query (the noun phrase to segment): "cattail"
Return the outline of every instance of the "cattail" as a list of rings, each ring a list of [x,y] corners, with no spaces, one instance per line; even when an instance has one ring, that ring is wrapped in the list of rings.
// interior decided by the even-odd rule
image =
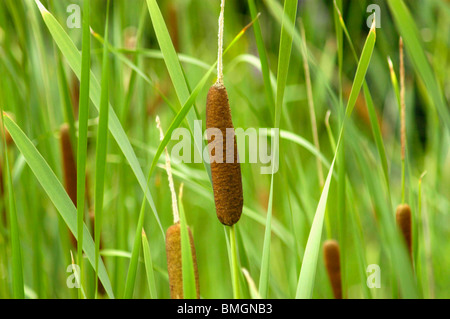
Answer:
[[[63,169],[64,175],[64,186],[67,193],[70,198],[75,206],[76,208],[77,202],[77,171],[76,164],[73,152],[72,144],[70,138],[69,127],[66,123],[61,126],[60,131],[60,142],[61,148]],[[73,234],[69,231],[71,241],[73,246],[76,247],[77,245],[77,241]]]
[[[210,89],[207,96],[206,117],[206,125],[207,129],[219,129],[222,134],[222,139],[215,136],[209,140],[209,146],[211,158],[211,172],[215,203],[217,216],[221,223],[225,225],[231,226],[240,220],[243,204],[243,196],[240,165],[238,158],[237,147],[226,88],[221,83],[216,83]],[[218,148],[222,150],[222,157],[217,159],[215,155],[218,151]]]
[[[222,224],[230,226],[234,225],[240,218],[243,206],[243,195],[240,164],[238,158],[237,146],[228,98],[227,92],[223,82],[222,49],[223,51],[223,20],[224,0],[222,0],[221,11],[219,22],[219,34],[218,77],[217,81],[210,89],[207,96],[206,115],[206,126],[207,130],[220,130],[222,138],[208,136],[208,144],[210,152],[211,172],[215,203],[217,217]],[[219,150],[219,155],[215,155]],[[215,134],[210,131],[211,135]]]
[[[340,259],[340,255],[339,244],[334,240],[327,240],[323,245],[325,265],[327,270],[328,275],[332,288],[335,299],[342,299],[342,287],[341,280]]]
[[[166,249],[167,259],[170,290],[171,299],[183,299],[183,290],[182,267],[181,240],[181,230],[180,223],[176,223],[167,229],[166,238]],[[199,289],[199,282],[198,269],[196,259],[196,255],[193,237],[190,228],[188,227],[189,238],[193,260],[195,281],[196,285],[197,298],[200,298]]]
[[[175,189],[174,187],[169,154],[166,147],[165,149],[166,165],[166,171],[168,176],[169,186],[172,197],[172,208],[174,224],[166,231],[166,250],[168,270],[170,290],[171,299],[184,299],[183,288],[182,268],[181,237],[181,231],[180,220]],[[197,300],[200,297],[198,269],[195,249],[193,237],[190,228],[187,226],[192,257],[193,261]],[[156,118],[157,126],[160,131],[160,139],[163,140],[164,136],[158,115]],[[183,185],[181,183],[179,197],[182,198],[183,189]]]
[[[66,191],[75,206],[77,203],[77,171],[76,164],[73,152],[72,144],[70,139],[69,128],[68,124],[63,124],[60,129],[60,141],[62,157],[63,162],[64,182],[65,187]]]
[[[397,225],[400,230],[406,244],[411,259],[412,261],[412,235],[411,212],[410,208],[408,204],[402,204],[397,207],[396,214],[396,221]]]

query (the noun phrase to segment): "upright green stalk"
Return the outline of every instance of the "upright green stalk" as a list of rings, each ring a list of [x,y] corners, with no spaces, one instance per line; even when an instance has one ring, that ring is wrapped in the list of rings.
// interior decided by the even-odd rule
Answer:
[[[7,181],[8,195],[8,207],[10,223],[12,262],[12,273],[13,293],[14,299],[24,299],[24,282],[23,273],[22,254],[20,242],[19,229],[14,195],[13,190],[13,186],[8,155],[8,149],[5,138],[5,134],[3,134],[2,142],[4,146],[5,170],[5,180]],[[4,132],[5,130],[3,120],[3,109],[0,109],[2,119],[1,122],[1,127]]]
[[[80,279],[82,283],[83,273],[82,251],[83,243],[83,223],[85,207],[85,183],[86,173],[87,141],[88,120],[89,112],[89,93],[90,71],[90,0],[84,0],[83,5],[84,10],[83,15],[82,58],[82,65],[80,87],[79,114],[79,134],[77,156],[77,237],[78,241],[77,250],[77,261],[80,267]],[[81,298],[81,289],[79,292],[79,298]]]
[[[230,227],[230,239],[231,257],[232,271],[233,293],[233,298],[236,299],[240,299],[240,295],[239,274],[240,269],[239,265],[239,261],[237,252],[236,239],[236,234],[235,229],[236,225],[234,225]]]
[[[99,122],[97,138],[96,166],[95,193],[95,220],[94,224],[95,230],[95,269],[96,273],[95,288],[95,298],[97,298],[98,292],[98,266],[100,246],[101,236],[102,216],[105,178],[106,158],[107,146],[109,106],[108,98],[109,88],[109,74],[108,51],[108,36],[109,8],[110,0],[108,0],[105,27],[102,69],[101,95],[99,115]]]

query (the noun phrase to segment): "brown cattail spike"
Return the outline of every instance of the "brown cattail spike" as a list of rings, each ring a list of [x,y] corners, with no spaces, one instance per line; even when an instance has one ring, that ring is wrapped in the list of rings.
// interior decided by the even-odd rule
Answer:
[[[230,226],[236,223],[240,218],[243,206],[243,195],[240,164],[238,158],[237,146],[226,89],[224,85],[220,83],[216,83],[210,89],[207,96],[206,117],[206,125],[207,129],[218,129],[222,134],[221,140],[211,132],[214,138],[208,134],[211,165],[211,171],[215,203],[217,216],[221,223]],[[216,151],[222,151],[222,158],[216,158]]]
[[[69,128],[68,124],[62,124],[60,131],[60,141],[62,157],[63,162],[64,182],[65,187],[66,191],[74,204],[75,206],[77,202],[77,171],[76,164],[73,152],[72,144],[70,139]]]
[[[64,186],[67,193],[70,198],[75,206],[77,205],[77,171],[76,164],[73,152],[72,144],[70,139],[69,128],[68,124],[63,124],[60,129],[60,142],[61,148],[63,169],[64,175]],[[73,246],[76,247],[77,245],[77,241],[73,234],[69,231],[71,241]]]
[[[182,267],[181,240],[181,230],[180,223],[172,225],[167,231],[166,236],[166,249],[167,259],[170,290],[171,299],[183,299],[183,290]],[[188,226],[189,239],[192,253],[196,285],[197,299],[200,298],[199,285],[199,280],[196,256],[195,248],[193,238],[191,231]]]
[[[411,259],[412,261],[412,224],[411,211],[409,205],[405,204],[404,204],[397,206],[396,215],[396,222],[401,232],[407,246],[408,251]]]
[[[340,255],[339,244],[334,240],[328,240],[323,244],[324,256],[325,264],[335,299],[342,299],[342,287],[341,280],[340,259]]]

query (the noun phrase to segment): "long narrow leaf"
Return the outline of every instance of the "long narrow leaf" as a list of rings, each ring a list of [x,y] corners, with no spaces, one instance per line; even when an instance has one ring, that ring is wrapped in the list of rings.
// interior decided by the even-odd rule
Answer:
[[[27,163],[35,175],[41,185],[49,197],[74,236],[77,238],[78,234],[77,230],[76,209],[60,182],[45,160],[32,143],[19,127],[8,116],[3,116],[5,126],[11,135],[16,145],[24,157]],[[94,243],[87,227],[83,224],[83,249],[92,266],[94,267],[95,261],[95,252]],[[106,269],[102,261],[99,261],[99,277],[109,297],[114,298],[114,296]]]
[[[138,161],[136,155],[114,110],[109,103],[109,111],[108,128],[122,151],[138,181],[139,184],[154,214],[162,234],[164,235],[164,231],[161,224],[160,220],[144,175]],[[49,11],[46,10],[39,0],[35,0],[41,12],[43,19],[59,48],[62,52],[71,68],[77,77],[81,78],[81,57],[80,53],[70,38],[58,22]],[[91,71],[90,91],[90,97],[95,107],[99,110],[100,104],[101,89],[99,82]]]
[[[346,110],[346,120],[342,123],[341,132],[338,141],[336,151],[318,204],[305,251],[304,257],[297,287],[296,298],[306,299],[312,297],[315,277],[322,233],[325,212],[330,186],[330,182],[335,163],[338,155],[346,123],[351,115],[353,109],[356,102],[356,98],[361,90],[374,48],[376,37],[374,25],[370,31],[365,43],[354,79],[352,88]]]

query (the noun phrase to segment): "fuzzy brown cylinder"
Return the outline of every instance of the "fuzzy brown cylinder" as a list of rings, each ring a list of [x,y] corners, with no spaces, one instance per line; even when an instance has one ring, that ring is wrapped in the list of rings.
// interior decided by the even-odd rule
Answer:
[[[62,159],[64,178],[64,186],[67,193],[70,198],[75,206],[77,206],[77,173],[76,162],[74,156],[71,140],[70,139],[69,128],[68,124],[63,124],[60,129],[60,143],[61,147]],[[70,239],[73,247],[77,247],[77,241],[73,234],[69,231],[70,235]]]
[[[206,129],[219,129],[222,134],[222,139],[217,138],[213,133],[208,135],[208,144],[210,152],[212,182],[217,216],[220,222],[225,225],[231,226],[239,221],[242,212],[243,204],[243,195],[240,164],[238,158],[237,145],[226,88],[222,84],[216,83],[210,89],[207,96],[206,117]],[[222,150],[222,158],[219,153],[215,159],[217,150]],[[230,129],[227,137],[227,128]],[[227,139],[229,140],[227,147]]]
[[[332,288],[334,297],[336,299],[342,299],[341,269],[340,268],[340,255],[339,244],[334,240],[327,240],[323,245],[325,265]]]
[[[411,216],[411,212],[410,208],[408,204],[398,205],[396,212],[396,222],[401,232],[407,247],[411,259],[412,261],[412,231]]]
[[[166,238],[166,249],[169,279],[171,299],[183,299],[183,290],[182,267],[181,238],[181,230],[180,223],[176,223],[167,229]],[[196,255],[193,237],[191,231],[188,226],[189,238],[193,260],[195,280],[196,284],[197,299],[200,299],[198,269],[197,264]]]

